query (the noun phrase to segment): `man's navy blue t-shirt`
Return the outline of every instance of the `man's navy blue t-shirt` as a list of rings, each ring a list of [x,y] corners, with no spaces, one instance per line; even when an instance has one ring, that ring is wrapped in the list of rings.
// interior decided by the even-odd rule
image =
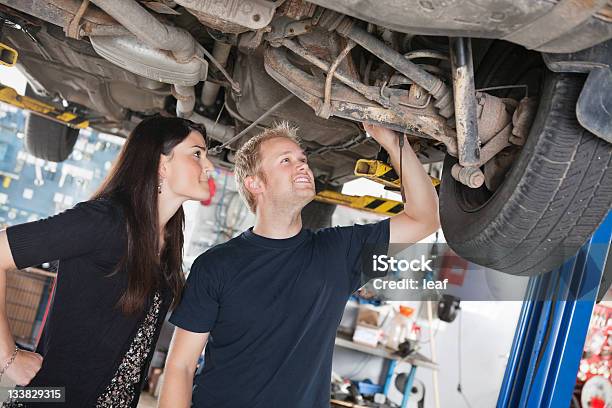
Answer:
[[[374,224],[327,228],[315,232],[304,229],[297,235],[287,239],[270,239],[257,235],[250,229],[239,236],[200,255],[192,266],[180,304],[171,316],[170,322],[187,331],[210,334],[206,348],[204,370],[196,378],[192,401],[195,408],[329,408],[332,357],[335,335],[346,303],[351,294],[368,280],[362,276],[362,265],[365,259],[371,259],[375,244],[377,253],[385,252],[389,241],[389,219]]]

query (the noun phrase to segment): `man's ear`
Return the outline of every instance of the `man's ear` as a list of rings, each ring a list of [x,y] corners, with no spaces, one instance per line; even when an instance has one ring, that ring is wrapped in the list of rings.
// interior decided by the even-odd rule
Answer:
[[[256,195],[260,193],[264,190],[264,187],[262,182],[260,178],[256,176],[247,176],[244,180],[244,184],[247,189],[251,194]]]

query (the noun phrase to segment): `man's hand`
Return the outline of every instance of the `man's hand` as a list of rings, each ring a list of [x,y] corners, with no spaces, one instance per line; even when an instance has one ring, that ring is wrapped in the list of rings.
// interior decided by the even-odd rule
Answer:
[[[383,127],[363,122],[364,128],[368,134],[382,146],[386,151],[390,147],[394,145],[398,145],[398,137],[396,132],[390,129]]]
[[[6,370],[6,375],[18,385],[25,386],[30,383],[32,379],[40,369],[44,358],[39,354],[23,350],[19,350],[14,361]],[[9,357],[4,363],[8,362]]]
[[[403,171],[401,183],[405,193],[406,201],[403,212],[393,217],[390,222],[390,243],[414,243],[426,237],[436,231],[440,226],[437,195],[429,177],[409,144],[404,142],[401,156],[398,140],[398,134],[392,130],[379,126],[363,123],[365,129],[389,154],[390,160],[396,172],[400,174],[400,155],[402,163],[401,167]]]

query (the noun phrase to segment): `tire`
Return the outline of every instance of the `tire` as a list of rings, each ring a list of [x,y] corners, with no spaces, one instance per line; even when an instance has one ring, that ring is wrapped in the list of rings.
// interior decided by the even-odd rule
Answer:
[[[608,213],[612,205],[612,145],[590,133],[580,126],[576,118],[575,106],[584,81],[583,76],[545,72],[543,86],[540,92],[538,111],[526,142],[518,158],[495,193],[488,193],[485,187],[470,189],[451,178],[450,169],[457,160],[449,155],[445,158],[440,196],[440,207],[442,227],[447,242],[458,255],[485,267],[516,275],[533,275],[553,270],[574,254],[589,238]],[[494,73],[486,72],[487,78],[495,78]],[[507,63],[496,65],[518,67]]]
[[[74,129],[62,124],[34,114],[29,114],[26,120],[25,133],[25,145],[28,152],[34,156],[43,159],[54,162],[61,162],[67,159],[72,152],[79,133],[79,129]]]

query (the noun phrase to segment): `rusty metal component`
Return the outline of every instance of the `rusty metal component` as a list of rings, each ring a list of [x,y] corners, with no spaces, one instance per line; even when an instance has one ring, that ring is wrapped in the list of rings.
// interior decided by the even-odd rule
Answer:
[[[510,145],[509,140],[512,130],[512,124],[508,123],[503,129],[492,138],[481,148],[480,157],[480,163],[477,165],[480,166],[484,164],[493,158],[499,152],[506,147]]]
[[[194,59],[187,63],[179,63],[169,52],[150,46],[132,35],[113,37],[91,37],[90,41],[97,54],[115,65],[140,76],[165,83],[192,86],[207,77],[207,64]]]
[[[158,49],[170,51],[179,63],[187,63],[194,57],[196,50],[196,42],[189,32],[183,29],[168,25],[161,22],[151,14],[135,0],[129,0],[120,2],[116,2],[112,0],[93,0],[93,3],[105,11],[142,41],[155,49]]]
[[[278,41],[284,38],[289,38],[305,34],[311,31],[313,27],[312,20],[308,19],[296,21],[286,17],[277,17],[271,24],[272,28],[270,32],[266,37],[267,40],[271,42]]]
[[[195,90],[193,86],[189,86],[173,85],[172,90],[172,94],[177,100],[176,109],[176,113],[177,117],[188,118],[192,115],[194,109],[195,103]]]
[[[497,0],[478,1],[468,0],[381,0],[368,2],[351,0],[312,0],[312,2],[360,20],[367,21],[394,31],[416,35],[441,36],[467,36],[482,38],[498,38],[519,43],[529,49],[548,52],[574,52],[585,49],[611,38],[612,30],[609,23],[612,19],[612,6],[609,0],[560,0],[556,1],[542,0],[519,1]]]
[[[612,3],[608,2],[607,5],[596,13],[595,16],[596,17],[606,22],[611,23],[612,23]]]
[[[288,17],[295,20],[300,20],[305,18],[312,17],[314,13],[317,6],[309,2],[302,0],[288,0],[283,3],[278,9],[276,14]]]
[[[512,145],[522,146],[523,145],[536,113],[536,104],[533,98],[523,98],[518,105],[511,120],[493,137],[481,148],[481,160],[479,165],[485,164],[505,148]],[[513,135],[516,129],[517,135]]]
[[[321,60],[331,63],[340,53],[346,45],[348,40],[334,32],[330,33],[323,29],[315,26],[311,32],[298,36],[295,40],[300,46]],[[341,61],[339,68],[349,77],[360,82],[361,78],[359,72],[352,58],[346,58]]]
[[[424,50],[417,50],[409,52],[403,55],[409,60],[426,58],[429,59],[437,59],[445,61],[449,60],[448,55],[435,50],[422,49]],[[424,70],[432,74],[450,79],[450,72],[444,69],[439,66],[420,63],[418,65]],[[409,84],[413,84],[414,82],[397,71],[389,80],[389,85]]]
[[[226,65],[232,45],[218,40],[217,40],[216,39],[213,49],[212,55],[213,59],[223,67]],[[218,93],[221,85],[208,81],[206,81],[202,90],[201,99],[204,106],[210,106],[214,104],[217,98]]]
[[[238,44],[238,48],[242,51],[246,53],[251,53],[261,45],[263,38],[266,33],[270,32],[271,28],[267,26],[262,29],[250,32],[245,32],[239,36]]]
[[[352,24],[352,20],[345,15],[334,11],[330,9],[323,9],[319,16],[317,16],[317,24],[331,32],[340,29],[344,30],[349,29]]]
[[[365,134],[356,123],[335,117],[323,119],[315,115],[314,110],[295,97],[280,108],[266,120],[260,123],[263,127],[273,126],[274,122],[286,118],[291,118],[292,124],[299,128],[298,133],[309,153],[329,147],[333,147],[334,153],[327,150],[312,159],[311,166],[321,170],[317,177],[327,177],[331,182],[331,177],[341,177],[343,183],[348,178],[352,177],[351,167],[354,161],[351,151],[351,147],[358,150],[363,157],[370,157],[375,156],[379,149],[377,144],[370,139],[365,139]],[[226,109],[229,114],[229,109],[240,112],[237,116],[231,115],[246,126],[256,119],[274,104],[288,93],[287,88],[283,86],[268,74],[264,68],[264,48],[261,51],[251,55],[241,55],[235,64],[234,78],[241,83],[249,84],[250,92],[246,93],[239,97],[226,93]],[[332,160],[343,168],[343,172],[337,172],[332,175],[329,174],[330,168],[325,165]],[[324,80],[318,75],[318,80],[322,85]],[[248,135],[256,133],[258,129],[253,129]],[[355,140],[354,144],[346,144],[350,140]],[[297,57],[291,61],[297,65]],[[291,57],[290,51],[284,51]],[[335,86],[339,81],[334,81]]]
[[[333,115],[356,121],[366,121],[375,122],[385,127],[401,132],[427,139],[432,139],[437,140],[445,144],[449,154],[456,156],[457,152],[456,136],[454,130],[446,125],[447,124],[432,112],[424,113],[415,109],[406,107],[399,110],[382,108],[382,107],[344,101],[332,101]]]
[[[511,116],[506,104],[503,99],[481,92],[476,92],[477,109],[478,131],[481,143],[486,143],[510,122]]]
[[[424,108],[428,105],[431,98],[431,95],[427,93],[424,89],[414,83],[409,89],[408,104],[413,107],[420,108]]]
[[[425,138],[438,140],[445,144],[450,154],[456,155],[457,149],[455,131],[446,124],[446,119],[439,115],[432,106],[422,109],[416,109],[402,106],[398,104],[390,109],[384,107],[367,99],[363,94],[352,89],[346,85],[333,82],[331,96],[331,115],[361,122],[366,121],[377,123],[398,131]],[[315,110],[320,110],[324,100],[325,92],[324,85],[318,78],[299,69],[288,60],[286,49],[269,47],[264,54],[266,72],[278,82]],[[327,70],[329,66],[325,63],[323,70]],[[340,79],[338,70],[335,77]],[[376,87],[366,87],[368,88],[381,89]]]
[[[176,5],[172,2],[164,1],[166,2],[152,1],[146,1],[141,3],[151,10],[157,13],[161,14],[176,15],[180,15],[180,13],[173,9]]]
[[[341,20],[338,16],[331,27],[337,26],[337,32],[342,35],[351,39],[373,54],[375,55],[429,92],[436,101],[435,105],[439,110],[441,115],[447,118],[453,117],[453,107],[452,94],[450,90],[442,80],[424,70],[374,36],[356,25],[349,19]],[[337,20],[341,21],[336,24]]]
[[[480,152],[480,162],[477,167],[463,167],[456,163],[457,168],[452,173],[455,179],[471,187],[477,184],[470,177],[477,173],[460,173],[460,170],[473,168],[480,170],[480,166],[484,166],[484,182],[489,191],[495,191],[502,182],[507,171],[518,155],[520,148],[524,143],[534,118],[537,106],[533,98],[524,98],[517,104],[506,99],[502,99],[486,94],[479,94],[479,129],[481,122],[487,133],[487,140]],[[510,116],[513,109],[515,114]],[[489,138],[490,133],[495,134]],[[493,116],[497,111],[497,117]]]
[[[91,0],[98,6],[133,33],[136,37],[129,36],[92,39],[92,44],[98,53],[108,60],[122,67],[145,77],[173,84],[173,94],[177,98],[176,113],[178,117],[189,117],[193,112],[195,101],[194,85],[207,76],[208,62],[200,58],[200,53],[207,54],[214,63],[218,63],[186,30],[162,23],[137,2],[130,0],[119,2],[108,0]],[[219,65],[219,69],[224,72],[223,67]]]
[[[363,95],[368,99],[378,103],[386,107],[390,106],[389,98],[380,95],[380,88],[376,87],[367,86],[359,81],[352,78],[341,70],[336,70],[333,74],[334,77]],[[324,71],[330,71],[329,63],[321,60],[293,41],[288,39],[283,39],[281,44],[317,67]]]
[[[450,50],[454,95],[455,121],[457,134],[458,154],[459,164],[465,167],[474,166],[478,166],[480,162],[480,142],[478,132],[477,113],[473,69],[471,40],[461,37],[454,37],[450,39]]]
[[[231,139],[235,135],[235,131],[234,127],[220,124],[208,118],[198,114],[194,112],[189,118],[191,121],[205,125],[206,132],[206,136],[223,143]]]
[[[520,101],[520,102],[512,117],[513,126],[512,133],[509,138],[510,143],[520,146],[524,145],[526,139],[536,114],[537,110],[537,100],[527,97]]]
[[[452,176],[458,181],[467,186],[473,188],[478,188],[483,185],[485,181],[485,177],[480,168],[476,167],[464,167],[459,164],[456,164],[452,167],[451,172]]]
[[[80,23],[83,16],[89,5],[89,0],[83,0],[73,19],[70,22],[65,28],[65,32],[68,37],[76,39],[80,39],[80,27],[81,27]]]
[[[438,51],[434,50],[422,49],[424,50],[416,50],[408,52],[404,56],[409,59],[430,58],[438,59],[447,61],[449,59],[448,55]]]
[[[259,30],[266,26],[271,22],[277,7],[283,2],[281,1],[232,0],[223,1],[209,0],[175,0],[176,3],[184,7],[200,21],[204,25],[226,33],[238,34],[251,30]]]
[[[215,57],[206,50],[203,46],[199,45],[198,50],[208,58],[214,65],[218,71],[222,73],[231,86],[233,91],[239,95],[241,91],[239,83],[233,80],[232,76],[227,71],[224,66],[224,64],[220,63]],[[203,64],[207,64],[207,62],[204,58],[199,55],[195,55],[195,59],[200,60]]]
[[[325,89],[324,102],[319,111],[316,112],[317,115],[324,118],[329,118],[331,111],[331,87],[334,75],[335,72],[342,61],[354,47],[356,45],[353,41],[349,40],[346,46],[331,65],[327,73],[325,85]]]
[[[0,3],[27,14],[61,27],[67,27],[75,17],[82,2],[78,0],[32,0],[28,1],[18,0],[1,0]],[[79,36],[120,35],[125,35],[130,32],[118,23],[107,14],[100,10],[89,6],[80,21],[80,29]]]
[[[124,27],[118,24],[110,26],[95,26],[87,22],[81,25],[79,36],[81,37],[117,36],[130,35],[130,32]]]
[[[222,149],[236,141],[246,134],[269,116],[294,97],[293,93],[289,93],[289,94],[275,104],[271,107],[259,117],[248,126],[239,133],[232,137],[221,145],[217,146],[209,150],[212,155],[220,153]]]

